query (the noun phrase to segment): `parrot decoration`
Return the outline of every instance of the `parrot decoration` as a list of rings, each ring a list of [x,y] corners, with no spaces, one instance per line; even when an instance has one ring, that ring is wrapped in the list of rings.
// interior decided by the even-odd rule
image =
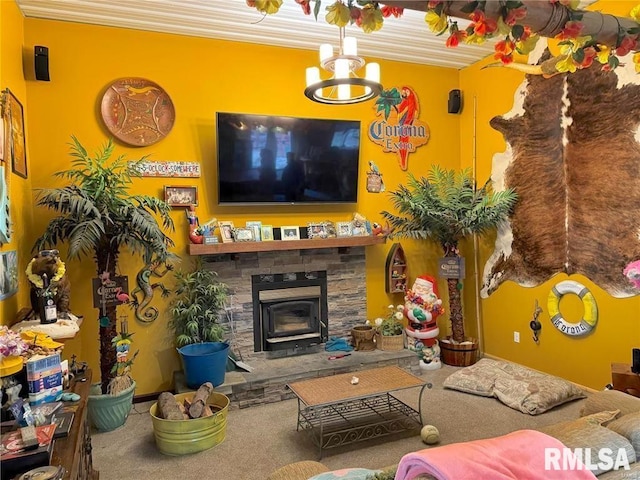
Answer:
[[[370,170],[367,174],[367,191],[374,193],[380,193],[386,190],[383,179],[382,178],[382,174],[377,166],[371,159],[368,163],[369,163]]]
[[[408,168],[408,158],[410,153],[415,152],[417,148],[428,143],[430,136],[429,126],[418,118],[420,111],[418,97],[414,89],[406,85],[401,87],[394,87],[382,91],[375,103],[376,119],[368,127],[368,136],[371,141],[381,146],[384,152],[394,152],[398,154],[400,167],[405,172]]]
[[[418,98],[414,91],[409,86],[403,86],[401,92],[402,101],[397,107],[399,119],[398,123],[401,128],[401,131],[406,131],[406,127],[412,125],[419,112]],[[400,159],[400,164],[402,171],[407,170],[408,166],[408,159],[410,136],[405,134],[399,136],[399,143],[398,152]]]

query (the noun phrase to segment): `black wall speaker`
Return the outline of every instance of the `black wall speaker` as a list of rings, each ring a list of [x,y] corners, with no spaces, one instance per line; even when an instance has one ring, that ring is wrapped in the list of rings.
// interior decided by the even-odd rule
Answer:
[[[638,374],[640,374],[640,349],[636,348],[635,348],[631,351],[633,352],[632,359],[632,372]]]
[[[449,92],[448,107],[448,113],[453,114],[457,114],[461,112],[462,106],[461,91],[458,89],[454,89]]]
[[[50,81],[49,68],[49,51],[48,47],[40,46],[34,46],[35,68],[35,76],[36,80],[46,81]]]

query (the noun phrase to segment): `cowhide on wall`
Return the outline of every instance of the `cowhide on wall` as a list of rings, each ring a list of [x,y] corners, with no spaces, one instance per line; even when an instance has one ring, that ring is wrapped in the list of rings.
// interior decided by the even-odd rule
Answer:
[[[485,266],[482,296],[486,298],[505,281],[511,280],[523,286],[536,286],[558,273],[582,274],[615,297],[626,297],[638,294],[622,273],[626,263],[640,259],[640,80],[630,56],[620,59],[626,64],[612,72],[603,72],[596,61],[591,68],[547,78],[528,74],[515,96],[514,106],[508,114],[491,119],[491,126],[502,133],[507,143],[506,152],[494,155],[492,177],[495,189],[514,188],[520,197],[509,220],[499,227],[495,250]]]

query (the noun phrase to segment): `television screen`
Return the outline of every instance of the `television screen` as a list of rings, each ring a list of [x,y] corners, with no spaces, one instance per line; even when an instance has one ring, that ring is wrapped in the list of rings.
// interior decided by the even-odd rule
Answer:
[[[360,121],[354,121],[227,113],[217,112],[218,182],[219,204],[338,203],[357,203],[357,194],[360,135]]]

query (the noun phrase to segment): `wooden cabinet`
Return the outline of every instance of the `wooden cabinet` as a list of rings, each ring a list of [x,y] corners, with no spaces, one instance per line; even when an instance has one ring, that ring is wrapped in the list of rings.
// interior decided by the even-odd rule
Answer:
[[[71,391],[80,395],[81,399],[76,410],[72,426],[68,436],[55,440],[51,461],[51,465],[61,465],[67,470],[63,480],[86,480],[99,478],[99,472],[93,469],[90,425],[87,413],[87,404],[91,381],[91,370],[86,370],[84,377],[76,377],[72,382]]]
[[[616,390],[621,391],[640,398],[640,374],[633,373],[630,365],[619,363],[612,363],[611,367],[613,388]]]
[[[394,243],[391,248],[387,256],[385,270],[385,289],[387,293],[403,293],[407,290],[408,272],[405,254],[403,249],[400,243]]]

